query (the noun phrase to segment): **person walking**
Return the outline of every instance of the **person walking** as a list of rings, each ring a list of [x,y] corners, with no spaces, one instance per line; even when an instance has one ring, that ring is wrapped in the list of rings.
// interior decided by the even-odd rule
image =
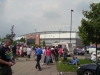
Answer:
[[[66,46],[65,47],[63,50],[64,60],[65,61],[67,61],[68,50]]]
[[[12,60],[15,60],[15,57],[18,61],[18,58],[16,58],[16,54],[17,50],[16,52],[17,48],[15,44],[12,49],[12,52],[13,56]]]
[[[54,53],[55,55],[54,48],[53,46],[50,50],[51,50],[51,57],[53,62],[55,62],[54,59],[55,61],[55,57]]]
[[[20,52],[20,56],[22,56],[22,52],[23,48],[24,47],[20,46],[19,51]]]
[[[27,55],[26,62],[28,57],[29,61],[30,59],[31,53],[32,51],[30,46],[28,46],[27,51]]]
[[[59,54],[60,61],[59,62],[63,61],[62,60],[63,55],[63,51],[62,47],[60,47],[58,52]]]
[[[45,47],[42,47],[42,57],[41,61],[42,65],[44,64],[45,52]]]
[[[55,61],[57,62],[58,60],[59,55],[58,51],[58,47],[55,47],[54,50]]]
[[[23,47],[24,57],[27,57],[27,46],[25,46]]]
[[[11,65],[12,67],[15,63],[15,61],[12,61],[9,53],[10,53],[9,45],[10,46],[12,42],[12,40],[10,39],[6,39],[4,40],[4,44],[1,48],[0,46],[0,75],[12,75]]]
[[[51,53],[50,48],[47,47],[46,50],[46,64],[48,65],[50,63]]]
[[[36,66],[36,70],[38,68],[40,72],[41,70],[40,63],[42,51],[41,47],[40,46],[36,49],[35,53],[37,56],[37,62],[35,68]]]

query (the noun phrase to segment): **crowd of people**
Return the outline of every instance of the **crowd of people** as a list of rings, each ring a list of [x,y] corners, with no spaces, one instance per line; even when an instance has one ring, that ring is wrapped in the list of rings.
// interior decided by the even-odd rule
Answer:
[[[58,61],[58,56],[60,59],[59,63],[60,62],[62,61],[62,59],[63,55],[64,56],[64,60],[67,60],[68,49],[66,47],[64,48],[58,47],[54,47],[50,46],[52,47],[46,46],[48,47],[41,47],[42,53],[42,57],[41,62],[45,61],[46,62],[44,58],[47,57],[48,59],[52,58],[53,63],[54,61]],[[38,50],[38,46],[36,47],[31,46],[33,47],[30,46],[24,46],[18,45],[14,45],[12,48],[12,50],[13,58],[11,59],[15,60],[15,57],[18,61],[18,58],[16,58],[16,54],[17,56],[26,57],[28,56],[29,59],[32,52],[34,53],[34,57],[36,53],[37,48]],[[35,57],[34,58],[37,59]],[[26,60],[27,60],[27,59],[26,58]],[[43,63],[42,62],[42,64],[43,64]]]
[[[0,74],[1,75],[12,75],[11,69],[11,65],[12,67],[15,63],[15,60],[19,60],[18,57],[25,57],[27,62],[28,61],[28,59],[29,61],[32,56],[37,62],[35,68],[40,70],[38,71],[41,71],[41,64],[44,65],[44,64],[49,65],[51,63],[57,62],[57,61],[61,62],[64,58],[64,61],[68,62],[67,61],[68,50],[66,46],[63,48],[61,46],[57,47],[51,46],[44,46],[46,47],[41,46],[43,47],[39,46],[34,47],[32,46],[26,46],[19,44],[15,45],[10,47],[12,40],[10,39],[5,39],[4,44],[4,45],[0,47],[0,67],[1,68],[2,67],[3,69],[2,70],[0,69]],[[73,57],[73,58],[74,59],[69,62],[73,64],[73,65],[77,65],[79,61],[78,60],[78,59]],[[5,71],[6,69],[6,73]],[[9,69],[9,73],[8,71]]]
[[[31,59],[30,58],[32,55],[37,62],[36,67],[37,68],[40,70],[41,70],[40,64],[45,65],[43,64],[49,65],[51,63],[59,61],[58,60],[58,58],[60,63],[63,59],[64,57],[64,61],[68,62],[67,61],[68,50],[66,46],[63,48],[61,46],[57,47],[51,46],[44,46],[46,47],[40,46],[35,46],[37,47],[29,46],[18,45],[20,44],[12,46],[12,56],[13,54],[12,60],[15,60],[16,59],[17,61],[19,56],[27,58],[26,59],[26,61]]]

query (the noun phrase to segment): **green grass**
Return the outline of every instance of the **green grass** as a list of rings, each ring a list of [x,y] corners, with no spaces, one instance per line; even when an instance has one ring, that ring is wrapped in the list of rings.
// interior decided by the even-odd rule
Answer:
[[[76,71],[78,67],[79,66],[83,64],[93,63],[89,60],[85,60],[87,59],[82,60],[84,59],[79,59],[80,63],[81,64],[77,66],[75,65],[66,64],[63,60],[63,62],[58,62],[56,63],[57,69],[59,72],[76,72]]]

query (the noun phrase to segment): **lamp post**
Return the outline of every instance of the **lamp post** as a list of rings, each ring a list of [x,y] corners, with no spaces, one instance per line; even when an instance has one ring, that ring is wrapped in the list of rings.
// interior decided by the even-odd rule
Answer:
[[[35,45],[36,43],[36,28],[35,30]]]
[[[71,37],[72,25],[72,12],[75,10],[71,10],[71,19],[70,30],[70,44],[71,42]]]

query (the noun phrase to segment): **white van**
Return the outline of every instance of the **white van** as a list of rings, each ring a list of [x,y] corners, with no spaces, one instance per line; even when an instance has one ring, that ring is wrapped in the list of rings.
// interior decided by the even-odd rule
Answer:
[[[89,52],[91,55],[92,52],[96,52],[96,48],[89,48]],[[97,52],[100,52],[100,49],[97,48]]]
[[[69,52],[68,55],[71,56],[73,55],[73,48],[71,43],[61,42],[59,43],[52,43],[52,47],[53,46],[57,47],[55,46],[61,46],[63,48],[66,46]]]

